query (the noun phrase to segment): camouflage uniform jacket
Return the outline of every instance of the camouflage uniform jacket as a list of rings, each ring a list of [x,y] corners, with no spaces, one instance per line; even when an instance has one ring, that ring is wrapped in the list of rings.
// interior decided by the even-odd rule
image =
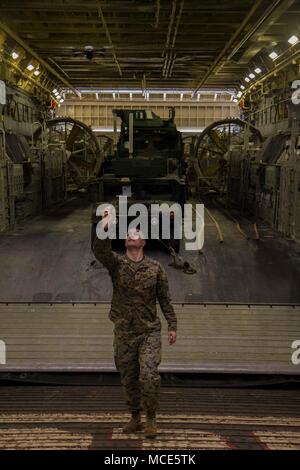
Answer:
[[[169,331],[176,331],[177,327],[177,318],[170,300],[167,275],[160,263],[145,256],[140,262],[135,262],[129,259],[126,255],[120,255],[112,251],[110,239],[101,240],[96,236],[93,246],[93,251],[96,257],[108,270],[113,283],[113,293],[109,318],[115,323],[115,333],[132,333],[140,334],[155,331],[160,331],[161,327],[161,322],[157,315],[156,298],[158,299],[162,311],[167,321]]]

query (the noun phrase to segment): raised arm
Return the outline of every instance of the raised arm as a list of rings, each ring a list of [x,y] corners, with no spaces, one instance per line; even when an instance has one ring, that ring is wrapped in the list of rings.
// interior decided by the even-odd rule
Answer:
[[[112,250],[111,241],[109,238],[103,240],[98,238],[96,233],[92,248],[92,250],[95,256],[108,270],[112,278],[113,277],[117,269],[119,261],[119,255]],[[111,222],[111,219],[109,215],[105,215],[100,223],[102,224],[104,230],[107,232],[108,226]]]
[[[176,315],[172,306],[170,297],[169,290],[167,275],[165,271],[161,265],[160,265],[158,274],[156,294],[162,311],[167,321],[168,325],[168,331],[177,332],[177,320]]]

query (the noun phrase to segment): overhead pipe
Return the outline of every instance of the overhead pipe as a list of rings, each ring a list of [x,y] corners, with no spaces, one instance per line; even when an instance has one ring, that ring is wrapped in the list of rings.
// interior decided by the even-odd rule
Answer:
[[[170,66],[169,71],[167,77],[171,77],[173,70],[176,58],[176,54],[174,54],[171,65]]]
[[[165,58],[162,74],[164,78],[168,78],[171,74],[173,68],[176,55],[174,52],[174,48],[181,17],[184,5],[184,0],[182,0],[179,6],[179,10],[177,15],[175,27],[172,37],[172,42],[171,39],[171,34],[175,18],[177,4],[177,0],[174,0],[172,6],[172,11],[168,30],[167,37],[164,54]]]
[[[100,16],[103,26],[104,27],[106,36],[112,49],[113,56],[119,72],[120,77],[122,77],[122,71],[118,60],[116,54],[114,45],[112,41],[110,33],[105,19],[102,9],[100,0],[98,0],[98,15]]]
[[[172,39],[171,49],[173,49],[175,45],[176,38],[181,18],[184,5],[184,0],[182,0],[179,7],[179,11],[177,17],[175,28],[173,35],[173,41]]]
[[[156,1],[156,5],[155,18],[154,29],[157,29],[159,24],[160,7],[160,0],[158,0]]]
[[[176,55],[174,52],[174,48],[178,30],[183,9],[184,5],[184,0],[182,0],[179,7],[179,11],[177,17],[176,23],[171,46],[171,55],[169,63],[165,74],[165,78],[167,78],[171,76],[173,69],[176,57]]]
[[[163,77],[167,76],[166,75],[166,71],[167,71],[170,59],[170,56],[168,52],[167,53],[165,57],[165,60],[162,73]]]
[[[166,69],[165,73],[164,78],[169,78],[167,77],[171,76],[172,71],[176,57],[176,55],[173,51],[170,55],[170,58],[168,63]]]
[[[177,0],[173,0],[172,6],[172,10],[170,20],[168,29],[167,33],[167,37],[165,47],[163,53],[163,57],[167,52],[169,48],[169,46],[171,31],[172,29],[175,16]]]
[[[49,57],[49,59],[61,72],[62,73],[64,74],[67,79],[69,79],[69,77],[67,73],[57,64],[55,60]]]

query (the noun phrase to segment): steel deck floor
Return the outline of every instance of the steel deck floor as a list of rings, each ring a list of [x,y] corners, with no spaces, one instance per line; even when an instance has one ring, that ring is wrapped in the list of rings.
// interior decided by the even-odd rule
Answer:
[[[264,390],[175,388],[162,388],[160,398],[160,408],[158,419],[159,434],[154,441],[143,438],[142,434],[123,435],[121,431],[123,425],[129,417],[125,407],[125,399],[121,387],[39,387],[20,386],[16,387],[0,386],[0,449],[106,449],[110,450],[123,449],[208,449],[233,450],[237,449],[264,450],[273,450],[300,449],[300,399],[299,390]]]
[[[292,348],[292,343],[300,338],[300,305],[296,306],[264,305],[174,304],[178,320],[178,340],[174,346],[167,345],[166,322],[162,317],[163,331],[163,360],[159,370],[164,372],[191,373],[211,372],[215,373],[300,374],[300,365],[292,363],[292,355],[297,351]],[[2,303],[0,307],[0,340],[4,341],[6,346],[6,364],[0,364],[0,372],[62,371],[67,372],[108,372],[115,371],[113,356],[113,325],[108,318],[110,303],[54,303],[50,304],[30,303]]]
[[[29,222],[12,232],[0,235],[0,260],[1,272],[6,274],[0,277],[0,301],[110,301],[112,292],[111,282],[106,270],[95,260],[90,248],[90,228],[91,204],[82,199],[74,199]],[[215,209],[210,209],[219,223],[224,235],[224,244],[219,243],[216,228],[209,218],[205,216],[205,239],[203,254],[192,252],[185,252],[183,246],[181,253],[198,271],[195,275],[187,275],[169,266],[171,256],[160,250],[148,250],[147,254],[160,261],[168,272],[172,301],[187,302],[255,302],[278,303],[300,303],[300,246],[290,241],[284,241],[270,230],[258,224],[261,241],[247,240],[238,232],[234,222]]]

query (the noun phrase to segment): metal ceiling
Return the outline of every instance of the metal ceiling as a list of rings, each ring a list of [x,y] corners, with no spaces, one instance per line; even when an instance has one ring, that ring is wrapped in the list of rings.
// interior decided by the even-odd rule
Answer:
[[[32,0],[0,0],[0,15],[3,28],[7,28],[27,46],[66,82],[73,87],[82,89],[90,87],[102,89],[107,88],[183,88],[195,91],[205,88],[226,88],[236,86],[252,65],[263,60],[263,54],[276,45],[287,44],[287,39],[293,34],[299,33],[300,0],[152,0],[111,1],[91,0],[54,0],[50,1]],[[88,44],[95,48],[93,60],[86,59],[83,50]]]

